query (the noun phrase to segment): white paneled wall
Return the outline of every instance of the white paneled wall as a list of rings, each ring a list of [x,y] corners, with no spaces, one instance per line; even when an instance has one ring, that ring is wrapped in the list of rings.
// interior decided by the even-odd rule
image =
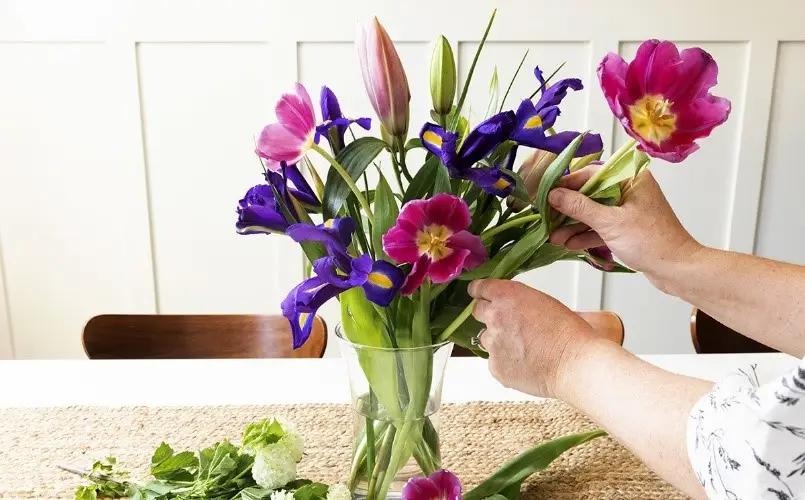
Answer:
[[[559,128],[600,130],[609,149],[624,139],[599,92],[595,76],[596,63],[610,50],[631,58],[640,40],[656,36],[706,48],[721,65],[717,93],[733,100],[733,115],[683,166],[654,161],[652,168],[684,224],[703,243],[805,264],[805,198],[801,194],[805,175],[798,157],[802,114],[805,110],[805,5],[799,0],[772,0],[762,3],[728,0],[678,0],[672,4],[617,0],[467,2],[460,4],[423,0],[338,3],[322,1],[46,1],[0,0],[0,231],[0,358],[81,357],[81,326],[93,315],[112,312],[216,313],[277,313],[282,296],[302,277],[298,247],[277,236],[237,236],[234,231],[236,202],[250,186],[260,182],[260,168],[252,153],[255,133],[272,120],[275,97],[299,80],[317,97],[320,85],[333,87],[350,116],[374,116],[364,93],[353,42],[357,21],[376,13],[398,43],[412,89],[411,136],[427,118],[430,41],[444,33],[453,44],[461,76],[467,72],[490,11],[497,5],[499,12],[467,100],[474,124],[484,117],[490,76],[495,66],[505,87],[526,49],[527,60],[506,104],[510,108],[536,88],[532,70],[537,63],[548,72],[566,61],[561,76],[580,76],[588,86],[565,99]],[[587,267],[564,262],[521,278],[577,309],[611,308],[624,317],[627,347],[642,353],[689,352],[688,305],[654,290],[641,275],[603,275]],[[322,310],[331,327],[338,323],[338,307],[331,303]]]

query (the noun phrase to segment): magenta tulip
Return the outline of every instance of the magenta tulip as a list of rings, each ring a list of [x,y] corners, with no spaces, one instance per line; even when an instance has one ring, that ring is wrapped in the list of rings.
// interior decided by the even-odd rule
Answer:
[[[384,251],[393,259],[400,263],[414,264],[400,292],[404,296],[411,295],[428,276],[435,283],[442,283],[454,279],[465,269],[473,269],[482,263],[487,257],[486,248],[478,236],[466,231],[471,222],[470,211],[465,202],[456,196],[445,194],[439,194],[427,200],[413,200],[404,205],[397,219],[397,223],[382,238]]]
[[[676,163],[681,161],[700,148],[694,141],[709,135],[714,128],[727,120],[731,109],[730,100],[714,96],[708,90],[717,84],[718,67],[712,56],[700,48],[685,49],[680,52],[671,41],[649,40],[641,44],[633,61],[629,64],[617,54],[609,53],[598,66],[598,75],[603,92],[611,109],[631,137],[638,141],[640,149],[652,156]]]
[[[403,500],[462,500],[462,486],[460,481],[452,472],[445,470],[439,470],[426,477],[416,477],[409,480],[404,487],[401,494]]]
[[[375,17],[365,25],[359,28],[357,44],[362,75],[366,90],[373,107],[385,130],[393,136],[404,137],[408,131],[410,93],[407,78],[398,54],[387,32]]]
[[[267,160],[267,167],[274,171],[279,171],[281,162],[285,162],[290,165],[294,164],[300,160],[314,142],[316,122],[315,111],[310,97],[303,84],[297,83],[295,89],[295,94],[283,94],[275,108],[278,123],[273,123],[264,127],[258,139],[256,154]]]

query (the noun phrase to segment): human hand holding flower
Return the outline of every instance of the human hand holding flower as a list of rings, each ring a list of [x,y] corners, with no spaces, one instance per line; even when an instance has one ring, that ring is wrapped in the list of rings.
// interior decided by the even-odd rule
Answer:
[[[640,173],[637,178],[624,189],[620,206],[611,207],[600,204],[576,191],[589,179],[600,166],[593,164],[565,177],[557,188],[550,193],[549,202],[557,210],[581,223],[558,228],[551,234],[550,243],[567,246],[571,250],[597,248],[606,245],[624,264],[643,273],[661,288],[658,280],[670,263],[683,261],[701,247],[683,227],[668,202],[653,175],[647,170]]]

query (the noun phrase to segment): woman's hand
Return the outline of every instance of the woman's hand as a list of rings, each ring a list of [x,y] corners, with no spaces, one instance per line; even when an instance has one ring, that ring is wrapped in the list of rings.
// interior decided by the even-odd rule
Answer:
[[[670,264],[684,261],[701,248],[680,223],[651,173],[644,169],[632,183],[624,187],[621,206],[612,207],[602,205],[577,192],[600,166],[592,165],[564,177],[559,186],[549,194],[549,202],[557,210],[581,223],[556,229],[551,235],[550,243],[567,246],[571,251],[597,247],[606,244],[624,264],[647,275],[658,286],[656,282]]]
[[[469,294],[477,300],[473,315],[487,326],[480,336],[481,345],[489,352],[489,369],[493,376],[505,386],[537,396],[561,397],[566,373],[571,372],[573,362],[595,336],[590,325],[579,316],[554,298],[515,281],[486,279],[472,282],[468,289]]]

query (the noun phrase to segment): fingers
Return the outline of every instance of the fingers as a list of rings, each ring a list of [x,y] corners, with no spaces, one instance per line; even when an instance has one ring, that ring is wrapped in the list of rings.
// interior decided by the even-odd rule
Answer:
[[[555,245],[565,245],[568,240],[575,235],[589,230],[588,226],[584,224],[575,224],[568,226],[563,226],[553,231],[550,236],[550,242]]]
[[[601,237],[595,231],[586,231],[571,237],[566,241],[565,246],[572,251],[582,250],[599,247],[605,245],[605,243]]]
[[[472,281],[467,290],[469,295],[476,299],[482,299],[488,301],[498,298],[505,294],[504,289],[513,282],[507,280],[485,279]]]
[[[489,317],[491,305],[489,301],[482,299],[476,299],[472,314],[477,320],[481,322],[486,323]]]
[[[562,177],[557,186],[573,190],[579,190],[600,167],[600,165],[589,165],[585,167]]]
[[[606,221],[608,212],[611,208],[600,204],[584,195],[576,191],[563,188],[555,188],[549,194],[549,202],[555,209],[562,213],[595,229],[599,227]]]

